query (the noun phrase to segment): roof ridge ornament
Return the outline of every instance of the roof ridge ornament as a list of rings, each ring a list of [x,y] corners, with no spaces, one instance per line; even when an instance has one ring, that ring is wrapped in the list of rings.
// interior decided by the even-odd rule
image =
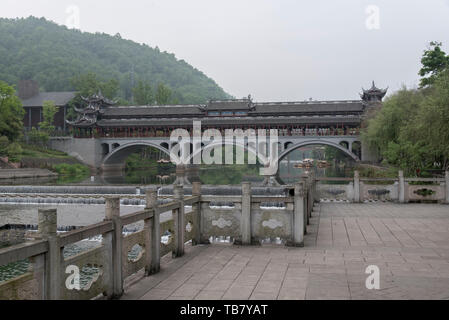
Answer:
[[[372,82],[372,86],[370,89],[366,90],[362,87],[362,92],[360,95],[361,99],[365,102],[382,102],[382,100],[386,94],[389,88],[383,89],[376,87],[374,79]]]
[[[77,119],[74,121],[70,121],[66,120],[66,123],[75,127],[89,127],[94,126],[97,122],[98,116],[104,113],[104,108],[115,105],[118,102],[107,99],[103,96],[100,88],[99,92],[93,94],[88,98],[80,96],[82,100],[86,103],[86,106],[79,108],[75,107],[74,109],[77,114]]]

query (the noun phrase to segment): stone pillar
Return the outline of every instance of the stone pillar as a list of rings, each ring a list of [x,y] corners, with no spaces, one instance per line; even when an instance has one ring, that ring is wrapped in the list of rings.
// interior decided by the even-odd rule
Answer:
[[[310,173],[306,172],[301,175],[301,179],[303,184],[304,202],[305,217],[304,224],[304,235],[306,232],[306,226],[309,222],[309,212],[310,208],[309,197],[310,192],[309,181],[309,174]]]
[[[263,181],[262,184],[262,186],[279,186],[281,185],[278,181],[276,177],[277,176],[271,175],[273,176],[266,176]]]
[[[304,182],[300,182],[295,185],[294,194],[294,211],[292,225],[292,243],[289,245],[293,246],[304,247],[304,240],[305,218],[306,214],[305,199],[306,194],[305,189]]]
[[[361,202],[360,189],[360,180],[359,171],[355,170],[357,171],[354,171],[354,201],[355,203],[359,203]]]
[[[185,166],[185,176],[186,176],[189,183],[200,182],[199,171],[199,165],[193,164],[189,164]]]
[[[174,183],[174,185],[190,185],[191,183],[187,177],[186,174],[186,166],[182,164],[176,166],[176,179]]]
[[[61,264],[62,250],[59,244],[59,238],[57,235],[57,209],[38,209],[38,231],[43,240],[47,240],[49,248],[45,256],[44,293],[44,299],[55,300],[60,299],[61,293]]]
[[[309,210],[308,214],[307,225],[309,224],[309,219],[312,215],[315,199],[314,187],[315,183],[315,175],[313,171],[312,171],[309,176],[309,195],[308,199],[309,203]]]
[[[196,245],[201,243],[202,218],[201,211],[201,199],[196,203],[192,204],[193,217],[194,235],[192,241],[192,245]],[[192,187],[192,195],[195,196],[201,196],[201,183],[199,182],[193,182]]]
[[[242,197],[241,210],[242,214],[241,217],[241,241],[242,245],[251,245],[251,182],[242,182]]]
[[[145,226],[149,228],[150,240],[150,251],[147,255],[147,259],[149,259],[150,263],[146,268],[145,272],[146,276],[159,272],[160,268],[160,243],[161,239],[160,232],[160,214],[157,209],[158,209],[157,200],[157,189],[151,189],[146,191],[146,209],[153,209],[153,218],[149,221],[147,226],[147,221],[145,221]]]
[[[112,298],[116,299],[120,297],[123,293],[123,284],[122,263],[123,265],[122,256],[122,225],[120,217],[120,197],[106,197],[106,203],[105,220],[109,220],[112,221],[114,229],[111,234],[112,254],[112,265],[111,269],[112,273]]]
[[[43,239],[46,239],[51,236],[56,236],[57,234],[57,210],[55,209],[39,209],[38,212],[38,232]]]
[[[399,203],[405,203],[405,182],[403,172],[401,169],[399,172],[399,180],[398,189]]]
[[[174,221],[175,241],[176,239],[175,248],[173,253],[173,257],[181,257],[184,253],[184,244],[185,226],[186,226],[185,222],[184,201],[183,202],[184,194],[183,185],[174,185],[174,199],[180,203],[180,208],[172,211]]]
[[[46,263],[45,254],[36,256],[29,258],[30,264],[28,268],[28,272],[33,273],[33,277],[37,283],[37,291],[38,295],[37,300],[45,300],[49,298],[46,291],[47,284],[46,286]]]
[[[445,197],[445,201],[448,205],[449,203],[449,171],[445,171],[445,190],[446,192]]]
[[[313,187],[312,191],[314,196],[314,202],[320,203],[318,202],[320,202],[320,198],[319,194],[317,190],[317,184],[316,175],[314,172],[313,177]]]

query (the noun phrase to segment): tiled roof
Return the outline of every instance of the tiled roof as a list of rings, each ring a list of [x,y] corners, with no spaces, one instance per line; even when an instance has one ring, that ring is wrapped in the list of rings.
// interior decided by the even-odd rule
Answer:
[[[224,110],[245,111],[251,116],[255,116],[262,115],[266,116],[279,115],[291,115],[298,116],[310,114],[334,115],[343,114],[359,114],[363,112],[363,105],[362,101],[339,101],[307,102],[286,102],[258,103],[253,105],[253,109],[249,110],[247,106],[248,101],[218,101],[212,103],[206,107],[199,105],[156,106],[143,106],[129,107],[127,106],[106,108],[103,114],[103,119],[138,117],[148,118],[153,117],[176,116],[179,118],[196,116],[201,117],[205,116],[204,109],[210,110]]]
[[[363,112],[363,103],[360,101],[324,101],[322,102],[312,102],[292,103],[288,102],[284,103],[279,102],[275,103],[261,103],[255,104],[255,110],[251,112],[253,113],[261,114],[266,113],[273,113],[277,114],[282,113],[344,113]]]
[[[71,100],[75,97],[76,93],[74,92],[40,92],[39,94],[31,98],[22,100],[23,107],[41,107],[44,101],[53,101],[56,106],[65,106]]]
[[[199,116],[203,114],[199,106],[187,105],[182,105],[178,106],[136,106],[114,107],[110,107],[105,109],[102,116],[105,118],[111,118],[119,116],[142,116],[173,115],[197,115]]]
[[[220,101],[216,100],[214,101],[210,101],[207,106],[207,110],[248,110],[249,108],[250,100],[242,99],[240,100],[226,100]]]
[[[361,120],[360,116],[354,115],[349,116],[320,116],[312,117],[308,116],[300,117],[273,117],[269,119],[262,117],[219,117],[197,118],[175,118],[125,119],[104,119],[97,122],[98,125],[102,127],[138,126],[192,126],[193,120],[201,120],[202,126],[215,125],[254,125],[258,124],[277,125],[287,125],[292,124],[305,125],[309,124],[320,125],[345,124],[349,125],[352,124],[356,125],[360,124]]]

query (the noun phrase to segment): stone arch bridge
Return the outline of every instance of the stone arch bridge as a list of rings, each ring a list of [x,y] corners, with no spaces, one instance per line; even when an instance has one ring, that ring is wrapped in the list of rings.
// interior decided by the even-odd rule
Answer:
[[[303,146],[315,144],[331,146],[341,150],[356,161],[362,160],[376,162],[378,157],[361,143],[359,135],[363,120],[370,111],[380,109],[387,90],[378,89],[374,84],[370,90],[364,90],[360,100],[327,101],[275,102],[253,102],[252,98],[221,100],[210,100],[207,104],[160,106],[114,106],[115,102],[104,98],[100,93],[84,99],[83,108],[76,108],[77,120],[68,122],[73,134],[72,138],[53,138],[50,143],[51,147],[71,154],[94,169],[106,171],[122,169],[127,156],[145,146],[153,147],[168,155],[173,146],[170,140],[171,133],[180,128],[192,137],[214,129],[224,137],[229,130],[258,130],[265,130],[267,138],[272,129],[278,131],[278,160],[287,157],[293,151]],[[206,148],[210,143],[203,141],[201,147]]]
[[[123,138],[102,138],[80,139],[63,137],[63,138],[51,138],[51,146],[55,149],[66,152],[95,169],[102,171],[114,171],[124,169],[125,161],[130,154],[140,150],[143,147],[152,147],[159,150],[166,155],[170,155],[170,150],[174,147],[175,143],[171,143],[169,137]],[[278,160],[281,160],[295,150],[304,146],[311,145],[324,145],[333,147],[342,151],[351,158],[356,161],[360,161],[360,154],[357,154],[356,144],[361,144],[360,137],[356,135],[350,135],[346,136],[282,136],[278,137]],[[202,143],[202,150],[211,143]]]

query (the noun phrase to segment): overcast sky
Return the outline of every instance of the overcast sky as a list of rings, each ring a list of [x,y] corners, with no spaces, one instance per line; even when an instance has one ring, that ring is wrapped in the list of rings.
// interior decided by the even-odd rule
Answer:
[[[61,24],[71,25],[79,23],[79,30],[91,32],[120,33],[122,37],[174,53],[178,59],[183,59],[215,80],[225,91],[239,98],[251,94],[256,101],[284,101],[312,99],[320,100],[357,99],[362,86],[369,88],[373,79],[379,87],[390,87],[390,91],[397,90],[403,84],[417,86],[419,79],[418,72],[423,51],[431,40],[443,41],[445,51],[449,53],[449,0],[316,0],[312,1],[284,0],[130,0],[123,1],[98,0],[0,0],[2,17],[25,17],[32,15],[49,19]]]

